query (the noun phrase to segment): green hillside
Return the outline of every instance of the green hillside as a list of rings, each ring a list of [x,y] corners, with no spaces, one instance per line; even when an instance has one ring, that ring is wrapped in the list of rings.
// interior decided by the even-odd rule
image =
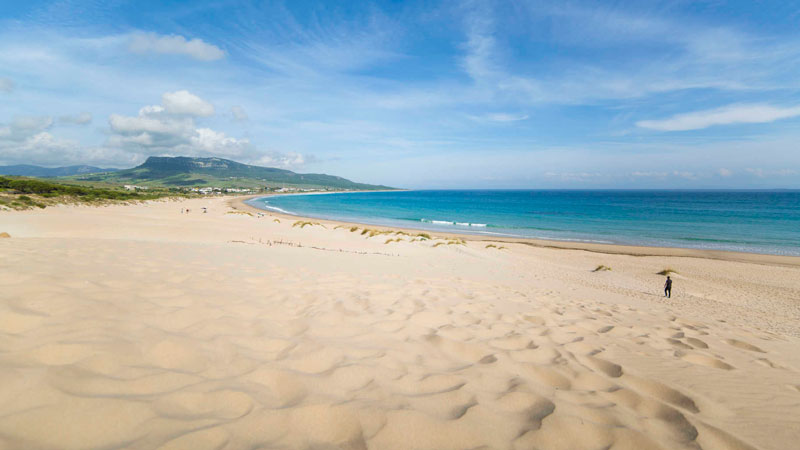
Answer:
[[[109,173],[92,174],[71,177],[76,180],[116,183],[127,183],[146,186],[183,187],[203,187],[208,186],[221,187],[260,188],[268,187],[325,188],[340,190],[376,190],[393,189],[388,187],[358,183],[340,177],[322,174],[299,174],[288,170],[248,165],[229,160],[217,158],[169,157],[150,157],[141,166]]]

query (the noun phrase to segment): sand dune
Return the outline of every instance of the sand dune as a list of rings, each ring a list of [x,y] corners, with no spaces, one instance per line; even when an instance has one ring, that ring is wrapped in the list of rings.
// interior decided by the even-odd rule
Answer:
[[[663,256],[648,257],[543,248],[511,243],[502,251],[478,241],[434,247],[436,240],[386,243],[387,236],[368,237],[330,224],[293,228],[291,219],[229,213],[225,199],[211,199],[100,208],[72,207],[0,214],[0,228],[14,236],[0,243],[0,448],[137,448],[556,449],[794,449],[800,431],[800,267]],[[672,300],[660,296],[661,277],[654,274],[667,266],[679,271]],[[591,272],[599,263],[613,267],[611,272]],[[207,205],[209,214],[194,213]]]

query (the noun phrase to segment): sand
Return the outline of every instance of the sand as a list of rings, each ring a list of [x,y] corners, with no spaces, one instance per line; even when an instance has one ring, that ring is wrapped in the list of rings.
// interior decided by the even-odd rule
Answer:
[[[795,449],[800,433],[800,262],[795,258],[690,255],[609,253],[598,249],[560,249],[529,242],[495,243],[469,238],[463,245],[436,239],[385,243],[390,235],[367,237],[333,222],[292,228],[296,219],[232,208],[227,199],[218,198],[102,207],[65,206],[36,211],[0,212],[0,231],[11,235],[0,243],[0,448],[163,448],[534,449]],[[663,277],[655,274],[668,266],[678,271],[671,300],[662,296]],[[611,271],[592,272],[599,265],[611,266]]]

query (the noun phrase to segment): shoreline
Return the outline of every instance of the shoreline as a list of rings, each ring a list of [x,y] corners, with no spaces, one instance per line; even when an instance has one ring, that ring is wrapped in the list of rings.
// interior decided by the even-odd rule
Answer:
[[[325,219],[261,209],[245,203],[248,200],[279,195],[303,195],[301,194],[260,194],[254,195],[235,197],[226,202],[229,207],[296,220],[316,220],[335,225],[347,225],[374,228],[380,230],[398,230],[408,232],[426,232],[434,236],[456,235],[465,240],[469,241],[527,245],[532,247],[584,251],[598,253],[639,257],[684,257],[794,267],[800,266],[800,256],[792,256],[719,250],[709,250],[674,247],[636,246],[631,245],[562,241],[531,238],[499,237],[488,236],[463,232],[454,232],[450,233],[425,229],[405,227],[394,227],[339,220]]]

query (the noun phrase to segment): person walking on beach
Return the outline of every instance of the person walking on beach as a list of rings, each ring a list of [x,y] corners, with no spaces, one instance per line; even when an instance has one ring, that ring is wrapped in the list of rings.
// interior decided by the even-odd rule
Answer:
[[[669,275],[667,278],[664,287],[665,296],[668,298],[671,298],[672,281]]]

